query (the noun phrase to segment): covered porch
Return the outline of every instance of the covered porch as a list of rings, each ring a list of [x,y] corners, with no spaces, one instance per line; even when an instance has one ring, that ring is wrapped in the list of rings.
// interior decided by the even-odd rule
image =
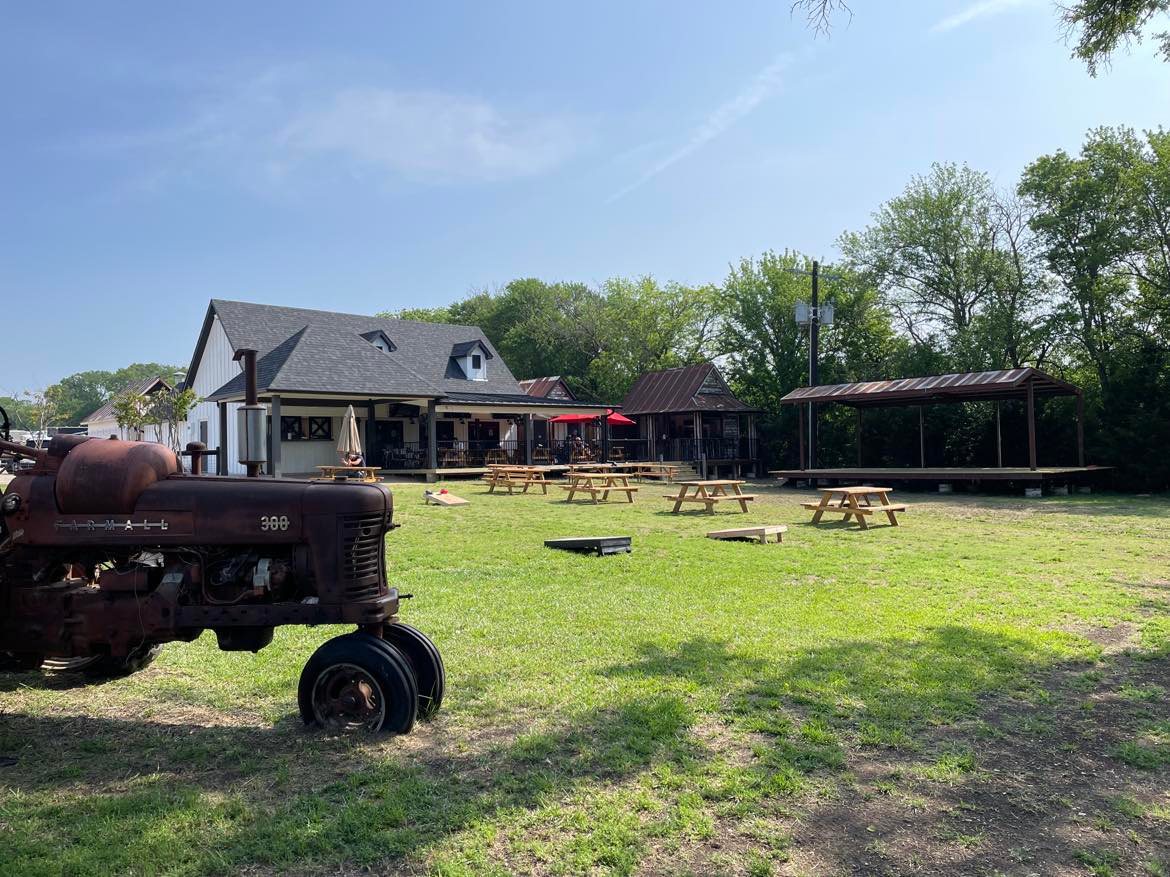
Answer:
[[[525,396],[487,401],[450,398],[286,395],[262,394],[259,401],[268,406],[269,461],[264,473],[275,477],[316,474],[317,467],[338,464],[337,441],[348,405],[354,408],[366,463],[388,474],[421,476],[431,481],[441,472],[474,474],[495,463],[559,463],[549,436],[555,434],[548,419],[566,413],[600,415],[609,410],[602,406],[557,402],[551,404]],[[231,471],[234,425],[228,411],[236,407],[235,400],[219,400],[219,472]]]

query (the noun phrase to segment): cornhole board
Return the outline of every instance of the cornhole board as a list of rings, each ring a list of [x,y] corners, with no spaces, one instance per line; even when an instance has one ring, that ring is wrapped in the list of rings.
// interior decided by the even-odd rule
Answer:
[[[764,525],[711,531],[706,534],[708,538],[723,540],[730,539],[744,539],[756,541],[762,544],[767,544],[769,536],[775,535],[777,544],[782,542],[782,534],[788,530],[787,525]]]
[[[443,494],[437,492],[427,491],[424,494],[424,501],[429,504],[433,503],[440,506],[459,506],[471,504],[468,500],[459,497],[449,493]]]
[[[544,546],[556,549],[575,551],[585,553],[594,553],[600,556],[623,553],[630,553],[632,537],[626,536],[604,536],[602,537],[576,537],[546,540]]]

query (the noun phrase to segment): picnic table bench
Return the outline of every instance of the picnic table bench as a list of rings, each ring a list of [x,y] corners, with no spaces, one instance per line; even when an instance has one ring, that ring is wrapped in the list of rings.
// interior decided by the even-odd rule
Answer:
[[[674,502],[672,513],[678,514],[684,503],[705,503],[707,513],[714,514],[714,506],[723,501],[737,502],[744,514],[748,511],[747,503],[756,499],[756,495],[743,493],[739,487],[747,482],[740,480],[713,479],[677,482],[680,491],[673,495],[664,495],[664,498]]]
[[[892,492],[892,488],[862,485],[856,486],[818,488],[822,494],[820,502],[802,502],[800,506],[813,511],[812,524],[818,524],[825,513],[843,513],[843,522],[855,517],[861,530],[868,529],[867,517],[880,513],[885,513],[891,526],[898,526],[896,512],[908,510],[908,505],[891,503],[888,494]],[[872,503],[873,497],[877,497],[877,506]]]
[[[523,486],[522,492],[526,494],[532,485],[540,485],[543,494],[547,495],[548,483],[545,477],[546,469],[542,467],[494,464],[487,467],[490,472],[482,478],[489,484],[488,493],[494,493],[496,488],[506,486],[510,495],[514,493],[514,487]]]
[[[365,482],[377,482],[379,467],[375,466],[363,466],[319,465],[315,468],[321,471],[321,480],[340,480],[355,479]]]
[[[629,503],[634,503],[634,494],[639,491],[637,487],[629,486],[629,475],[613,472],[578,472],[569,472],[569,484],[561,485],[561,489],[568,491],[566,502],[572,502],[577,493],[588,493],[594,504],[598,503],[599,493],[603,501],[608,501],[610,491],[625,493]]]

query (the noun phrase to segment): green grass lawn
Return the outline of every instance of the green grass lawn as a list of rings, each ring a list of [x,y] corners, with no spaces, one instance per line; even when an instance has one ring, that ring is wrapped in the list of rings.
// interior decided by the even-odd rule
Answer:
[[[397,486],[397,529],[386,541],[392,582],[409,594],[402,617],[434,637],[447,662],[449,688],[442,713],[407,737],[332,738],[301,726],[294,691],[303,662],[336,629],[282,629],[259,655],[220,653],[212,636],[168,647],[153,667],[129,679],[81,688],[70,677],[0,676],[0,757],[16,761],[0,767],[0,873],[17,875],[433,873],[437,874],[840,873],[865,860],[870,873],[1163,873],[1170,864],[1170,707],[1169,703],[1170,500],[1109,496],[1036,500],[898,495],[914,505],[899,527],[809,526],[797,492],[765,488],[749,514],[669,515],[658,485],[644,485],[636,504],[566,505],[560,495],[491,496],[478,484],[449,484],[473,503],[460,509],[423,506],[421,485]],[[544,549],[546,537],[632,534],[633,554],[600,558]],[[742,523],[789,523],[784,545],[715,542],[702,534]]]

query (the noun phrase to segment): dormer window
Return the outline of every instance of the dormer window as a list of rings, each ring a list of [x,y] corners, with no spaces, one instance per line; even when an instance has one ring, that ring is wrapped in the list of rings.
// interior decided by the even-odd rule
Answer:
[[[377,349],[385,353],[390,353],[397,349],[384,332],[380,330],[370,332],[364,333],[361,336],[371,343]]]
[[[492,354],[481,341],[471,341],[457,344],[452,348],[451,357],[454,363],[466,379],[477,381],[488,381],[486,361],[492,358]]]

